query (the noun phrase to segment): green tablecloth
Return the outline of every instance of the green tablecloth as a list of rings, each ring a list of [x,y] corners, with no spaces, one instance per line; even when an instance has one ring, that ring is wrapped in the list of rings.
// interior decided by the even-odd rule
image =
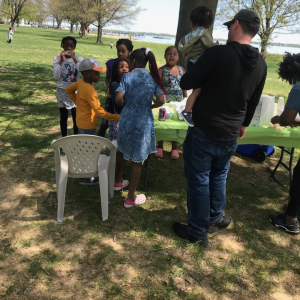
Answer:
[[[267,125],[259,127],[248,127],[246,133],[245,137],[237,142],[240,144],[249,144],[272,145],[279,146],[300,148],[300,128],[292,128],[288,127],[283,130],[269,128]],[[155,127],[156,141],[162,140],[167,141],[177,141],[182,144],[184,141],[188,127],[184,121],[177,121],[173,120],[159,121],[155,120]]]

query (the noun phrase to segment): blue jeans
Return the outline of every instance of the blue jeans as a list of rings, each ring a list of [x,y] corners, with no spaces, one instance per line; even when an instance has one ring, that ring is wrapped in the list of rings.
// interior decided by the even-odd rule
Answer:
[[[187,181],[187,197],[188,219],[188,232],[193,236],[197,238],[207,238],[207,233],[210,223],[219,223],[222,219],[226,202],[226,180],[230,165],[230,160],[237,147],[237,140],[230,142],[224,142],[211,139],[205,136],[201,131],[194,127],[189,127],[183,148],[184,161],[185,167],[185,173]]]
[[[78,128],[78,133],[81,134],[96,135],[96,128],[94,129],[84,129]]]

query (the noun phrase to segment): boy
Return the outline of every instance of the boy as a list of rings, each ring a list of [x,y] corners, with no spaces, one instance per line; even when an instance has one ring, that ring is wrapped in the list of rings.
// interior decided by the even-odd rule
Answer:
[[[66,91],[71,100],[76,104],[77,108],[76,122],[78,129],[78,134],[83,134],[96,135],[97,119],[97,115],[105,119],[115,121],[119,121],[120,115],[110,114],[100,107],[100,103],[98,99],[97,93],[92,83],[98,83],[100,76],[100,72],[106,71],[106,69],[100,66],[100,65],[95,59],[91,58],[86,58],[80,63],[79,70],[82,74],[83,78],[72,84],[67,87]],[[80,184],[97,184],[99,179],[90,178],[80,178]]]
[[[191,12],[190,17],[192,32],[191,32],[179,41],[178,47],[179,51],[183,54],[183,56],[188,62],[187,67],[187,71],[189,71],[197,61],[199,57],[203,54],[205,50],[209,48],[219,44],[218,41],[214,43],[209,29],[212,25],[214,21],[214,16],[211,10],[207,7],[203,6],[199,6]],[[191,111],[195,102],[201,91],[201,88],[194,90],[187,100],[185,110],[181,111],[181,115],[186,123],[193,128],[194,124]]]

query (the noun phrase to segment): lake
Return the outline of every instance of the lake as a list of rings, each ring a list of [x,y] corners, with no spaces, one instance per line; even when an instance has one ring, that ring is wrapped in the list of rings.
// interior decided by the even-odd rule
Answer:
[[[293,47],[279,46],[269,46],[268,49],[268,53],[277,54],[284,54],[285,52],[296,53],[300,53],[300,48]],[[155,37],[148,35],[146,35],[142,37],[136,37],[137,40],[142,41],[157,43],[163,44],[167,44],[174,45],[175,43],[175,37],[170,37],[170,39],[161,39],[153,38]],[[257,44],[253,44],[253,46],[258,48],[261,47]]]

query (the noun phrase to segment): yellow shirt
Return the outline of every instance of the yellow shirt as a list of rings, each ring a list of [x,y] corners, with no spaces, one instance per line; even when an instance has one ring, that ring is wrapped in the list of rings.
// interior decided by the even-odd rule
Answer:
[[[85,129],[93,129],[97,127],[97,115],[105,119],[115,121],[119,121],[120,115],[107,113],[104,109],[100,107],[100,103],[98,98],[97,93],[93,85],[89,83],[86,83],[82,78],[78,81],[70,85],[66,88],[66,91],[71,100],[75,103],[77,107],[76,112],[76,124],[78,128]],[[77,96],[75,91],[77,90]]]

